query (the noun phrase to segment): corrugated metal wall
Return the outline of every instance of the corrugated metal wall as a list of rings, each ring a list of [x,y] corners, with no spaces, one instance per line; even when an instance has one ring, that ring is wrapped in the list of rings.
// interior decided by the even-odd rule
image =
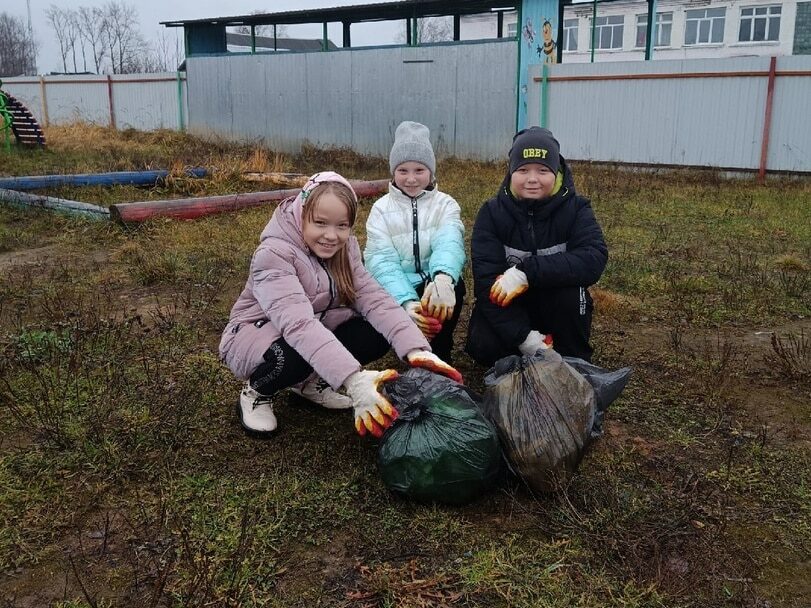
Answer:
[[[190,131],[246,141],[260,141],[277,150],[297,152],[305,141],[323,147],[349,147],[361,153],[387,157],[397,123],[410,118],[429,125],[437,155],[486,160],[505,158],[514,129],[516,49],[513,40],[411,48],[397,47],[314,53],[196,57],[188,59],[187,115]],[[552,65],[548,67],[548,124],[561,141],[563,154],[571,159],[635,163],[759,169],[770,57],[691,60]],[[811,56],[778,57],[766,169],[811,172]],[[142,129],[179,128],[176,77],[175,73],[112,77],[116,126]],[[110,122],[106,77],[57,77],[45,77],[49,122],[64,123],[79,119],[104,125]],[[41,86],[37,78],[8,78],[3,87],[16,96],[42,121]],[[541,67],[531,68],[527,111],[532,124],[541,124]]]
[[[349,50],[324,53],[191,57],[187,62],[189,89],[189,127],[192,132],[238,139],[264,141],[270,148],[296,153],[304,142],[327,147],[349,147],[365,155],[388,156],[396,126],[403,120],[416,120],[430,127],[432,142],[438,155],[485,159],[504,158],[515,124],[516,49],[514,41],[489,42],[412,48],[402,47]]]
[[[560,141],[564,156],[574,159],[654,164],[707,166],[727,168],[759,169],[768,84],[770,57],[555,65],[548,68],[548,124]],[[778,57],[773,103],[771,133],[767,159],[768,170],[811,171],[811,56]],[[541,68],[531,69],[528,109],[533,124],[541,124],[542,102]]]
[[[41,124],[64,124],[81,121],[108,126],[111,119],[109,90],[107,76],[82,75],[78,76],[54,76],[38,78],[22,77],[3,79],[3,88],[28,107]],[[111,77],[114,122],[118,128],[133,128],[143,130],[152,130],[160,128],[176,129],[180,126],[178,99],[177,73],[117,75]],[[185,77],[181,83],[184,98],[182,111],[187,114],[185,94]],[[43,106],[42,97],[44,88],[47,103]],[[47,107],[47,120],[44,114]]]
[[[778,76],[776,80],[767,167],[771,169],[783,168],[800,171],[811,171],[811,74],[804,76]],[[782,71],[811,72],[811,55],[779,57],[777,63],[778,74]]]
[[[165,129],[177,129],[179,124],[178,109],[178,90],[176,73],[167,74],[145,74],[117,76],[113,79],[113,102],[115,110],[116,122],[119,128],[131,127],[144,130]]]

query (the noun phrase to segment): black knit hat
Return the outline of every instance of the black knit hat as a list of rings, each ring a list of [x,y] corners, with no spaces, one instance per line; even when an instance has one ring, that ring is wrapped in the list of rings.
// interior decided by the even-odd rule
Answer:
[[[547,166],[555,175],[560,167],[560,145],[551,132],[544,128],[534,126],[517,132],[513,139],[513,144],[509,153],[509,172],[512,173],[522,165],[530,163],[537,163]]]

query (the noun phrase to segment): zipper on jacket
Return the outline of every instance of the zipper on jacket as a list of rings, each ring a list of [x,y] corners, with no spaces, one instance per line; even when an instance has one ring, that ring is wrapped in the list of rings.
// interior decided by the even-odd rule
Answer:
[[[327,312],[331,309],[337,294],[336,293],[334,282],[330,272],[325,263],[321,258],[318,258],[319,263],[325,271],[327,275],[329,283],[330,300],[329,301],[326,308],[322,311],[319,320],[323,320],[323,319]]]
[[[424,194],[421,194],[417,197],[411,198],[412,208],[412,237],[413,253],[415,261],[415,271],[419,274],[422,279],[423,283],[427,283],[429,279],[426,274],[422,271],[420,258],[419,237],[418,209],[417,202],[418,198]]]
[[[535,253],[536,247],[536,242],[534,226],[534,210],[531,208],[528,209],[529,223],[529,228],[531,239],[531,251]]]

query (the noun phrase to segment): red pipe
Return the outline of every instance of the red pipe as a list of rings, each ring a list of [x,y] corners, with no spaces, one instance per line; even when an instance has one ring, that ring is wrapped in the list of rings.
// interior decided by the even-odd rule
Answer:
[[[257,206],[295,196],[300,192],[300,188],[271,191],[193,198],[137,202],[111,205],[110,210],[110,218],[121,223],[139,223],[155,217],[171,217],[179,219],[192,219],[203,216]],[[389,179],[371,181],[349,180],[359,198],[375,196],[388,190]]]
[[[776,72],[776,57],[770,57],[770,63],[764,123],[758,179],[759,183],[764,183],[766,173],[768,149],[770,136],[770,132]]]

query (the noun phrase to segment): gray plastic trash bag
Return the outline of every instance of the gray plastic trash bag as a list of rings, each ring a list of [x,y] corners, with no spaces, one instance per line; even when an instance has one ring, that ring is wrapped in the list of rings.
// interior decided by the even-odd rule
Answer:
[[[607,407],[622,391],[630,374],[630,368],[609,372],[580,359],[563,358],[552,349],[539,351],[535,356],[510,356],[499,360],[485,377],[486,388],[483,404],[484,413],[496,426],[506,455],[514,472],[524,480],[532,490],[542,492],[557,491],[576,469],[591,438],[601,434],[602,415]]]
[[[385,393],[399,412],[399,417],[386,432],[379,447],[378,462],[384,483],[391,490],[413,499],[425,502],[438,502],[457,505],[469,502],[490,489],[498,477],[502,455],[495,427],[482,415],[469,389],[444,377],[422,369],[408,370],[395,381],[384,384]]]
[[[631,367],[626,367],[612,372],[594,365],[580,358],[568,357],[563,357],[563,360],[588,381],[594,390],[597,410],[590,435],[592,439],[601,436],[603,432],[602,425],[604,413],[608,407],[620,394],[625,387],[630,377]]]

